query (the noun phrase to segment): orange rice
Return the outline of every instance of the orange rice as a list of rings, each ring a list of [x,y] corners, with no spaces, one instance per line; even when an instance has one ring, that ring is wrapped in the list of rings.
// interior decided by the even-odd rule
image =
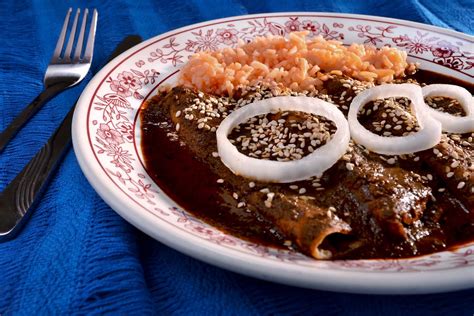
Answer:
[[[307,32],[295,32],[289,34],[288,38],[280,36],[259,37],[247,44],[241,44],[236,48],[226,48],[212,52],[203,52],[193,55],[181,72],[179,83],[188,86],[194,87],[204,92],[232,96],[237,89],[258,84],[281,85],[297,91],[318,89],[328,77],[326,73],[343,74],[359,80],[373,82],[389,82],[398,77],[404,76],[407,68],[413,66],[407,63],[407,53],[395,48],[385,47],[378,49],[374,47],[360,44],[353,44],[347,47],[338,41],[325,39],[321,37],[306,39]]]

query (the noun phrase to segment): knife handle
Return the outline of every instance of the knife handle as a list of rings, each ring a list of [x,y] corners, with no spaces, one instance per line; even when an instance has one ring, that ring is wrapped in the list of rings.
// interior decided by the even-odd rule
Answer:
[[[64,83],[59,83],[54,85],[49,86],[44,90],[26,107],[22,111],[0,134],[0,154],[7,145],[29,119],[37,113],[38,111],[45,103],[67,87]]]
[[[4,190],[0,195],[0,241],[14,237],[28,218],[34,205],[39,199],[40,195],[61,159],[69,147],[71,140],[71,124],[75,105],[69,112],[61,124],[47,142],[41,149],[15,178]]]

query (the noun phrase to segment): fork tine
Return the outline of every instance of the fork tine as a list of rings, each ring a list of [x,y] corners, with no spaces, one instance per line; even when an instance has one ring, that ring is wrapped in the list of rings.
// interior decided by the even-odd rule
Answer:
[[[80,60],[83,44],[84,37],[86,24],[89,10],[86,8],[84,11],[84,15],[82,21],[81,28],[76,47],[74,54],[74,62],[78,62]]]
[[[53,54],[53,59],[55,59],[59,58],[64,42],[68,24],[71,12],[72,12],[72,8],[69,8],[69,9],[66,15],[63,25],[59,38],[57,42],[55,50]]]
[[[94,9],[88,37],[87,44],[84,56],[84,61],[89,62],[91,63],[94,44],[96,29],[98,14],[97,10],[95,9]]]
[[[80,9],[77,9],[73,23],[66,49],[64,55],[64,59],[69,60],[70,60],[71,56],[72,49],[76,32],[78,19],[80,14]]]

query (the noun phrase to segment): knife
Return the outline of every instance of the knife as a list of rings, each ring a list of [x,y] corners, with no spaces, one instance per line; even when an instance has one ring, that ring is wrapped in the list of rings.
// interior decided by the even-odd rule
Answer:
[[[0,242],[14,238],[21,229],[31,214],[35,205],[39,200],[42,192],[46,187],[49,180],[69,148],[71,141],[71,124],[76,103],[68,113],[63,121],[47,142],[36,154],[23,169],[8,185],[0,195]],[[115,49],[110,56],[108,62],[125,51],[141,42],[142,38],[137,35],[130,35],[125,38]]]

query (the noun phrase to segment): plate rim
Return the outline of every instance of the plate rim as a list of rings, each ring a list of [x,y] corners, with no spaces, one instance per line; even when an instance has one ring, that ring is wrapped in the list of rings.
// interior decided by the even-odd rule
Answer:
[[[87,151],[91,149],[80,132],[80,127],[87,123],[88,114],[83,112],[88,110],[90,97],[98,87],[103,77],[135,54],[158,41],[191,29],[218,24],[231,20],[269,17],[308,16],[318,15],[331,18],[344,17],[373,22],[385,22],[429,30],[474,42],[474,37],[460,32],[413,21],[368,15],[321,12],[279,12],[277,13],[263,13],[233,16],[206,21],[181,27],[153,37],[131,48],[118,56],[108,63],[93,77],[84,90],[77,104],[72,123],[72,135],[74,150],[81,169],[94,189],[110,207],[130,223],[153,238],[180,252],[207,263],[232,271],[261,279],[302,287],[342,292],[377,294],[409,294],[436,293],[471,288],[474,283],[474,266],[460,267],[442,270],[442,277],[439,270],[403,272],[405,276],[417,276],[412,278],[406,278],[400,283],[400,272],[358,271],[313,268],[302,274],[301,267],[287,262],[274,262],[258,256],[239,252],[216,244],[204,242],[198,237],[176,229],[164,221],[159,220],[150,212],[136,211],[138,207],[127,209],[125,204],[136,204],[136,200],[125,203],[118,198],[123,194],[107,189],[108,179],[104,180],[95,171],[102,168],[96,160],[88,161]],[[384,282],[376,281],[383,276]],[[470,272],[471,278],[465,276],[470,274],[461,272]],[[190,238],[196,241],[189,243]],[[313,278],[319,281],[315,284]]]

